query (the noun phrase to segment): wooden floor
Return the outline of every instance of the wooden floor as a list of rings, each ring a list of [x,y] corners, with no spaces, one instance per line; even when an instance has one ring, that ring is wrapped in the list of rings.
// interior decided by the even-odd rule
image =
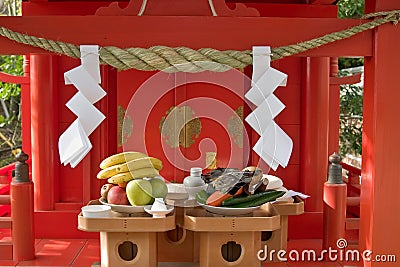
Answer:
[[[38,239],[36,242],[36,259],[31,261],[23,261],[19,262],[7,261],[0,261],[0,266],[64,266],[89,267],[96,263],[95,266],[100,262],[100,258],[99,239]],[[263,266],[274,267],[320,267],[318,266],[325,267],[358,266],[353,263],[350,264],[334,262],[289,262],[287,263],[264,263]],[[311,240],[293,240],[288,242],[288,251],[294,249],[300,250],[307,249],[321,250],[321,240],[315,239]],[[162,263],[160,263],[159,267],[192,267],[199,266],[196,264]]]

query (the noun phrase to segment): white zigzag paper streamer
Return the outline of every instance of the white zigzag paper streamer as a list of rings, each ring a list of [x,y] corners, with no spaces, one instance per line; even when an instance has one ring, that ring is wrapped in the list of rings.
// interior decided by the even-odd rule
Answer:
[[[287,75],[271,67],[270,68],[271,54],[270,47],[253,47],[253,65],[252,88],[246,93],[245,97],[258,107],[246,117],[246,121],[261,137],[252,149],[275,171],[279,165],[286,168],[291,155],[293,147],[293,143],[291,138],[274,122],[274,118],[286,107],[273,93],[279,86],[286,86],[287,79]]]
[[[78,117],[65,131],[59,138],[59,144],[58,142],[60,161],[65,165],[70,164],[73,168],[84,158],[91,149],[92,145],[89,139],[89,135],[98,127],[106,117],[93,105],[107,94],[100,85],[101,81],[99,62],[98,45],[80,45],[81,59],[81,65],[64,73],[65,84],[72,84],[79,90],[65,105]]]

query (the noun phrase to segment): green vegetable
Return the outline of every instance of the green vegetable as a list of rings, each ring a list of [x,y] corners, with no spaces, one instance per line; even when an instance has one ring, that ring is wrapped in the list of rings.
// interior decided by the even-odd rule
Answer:
[[[202,190],[197,192],[195,197],[198,203],[202,204],[206,204],[206,200],[208,199],[209,195],[205,190]]]
[[[278,191],[273,190],[271,191],[268,191],[255,194],[246,196],[234,196],[227,199],[221,204],[224,206],[228,206],[235,205],[252,201],[264,196],[275,195],[273,194]]]
[[[248,201],[244,203],[242,199],[240,199],[240,203],[232,204],[225,207],[234,208],[244,208],[260,206],[261,205],[275,200],[280,197],[284,195],[286,193],[283,191],[267,191],[269,192],[265,192],[254,195],[243,197],[249,199],[249,197],[253,197]],[[257,198],[253,198],[256,196],[258,196]],[[270,194],[265,194],[268,193]]]

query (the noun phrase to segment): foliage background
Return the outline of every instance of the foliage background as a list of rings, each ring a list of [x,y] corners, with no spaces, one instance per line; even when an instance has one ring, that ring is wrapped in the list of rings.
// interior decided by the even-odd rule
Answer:
[[[362,152],[362,129],[363,121],[362,117],[363,93],[363,86],[359,85],[341,85],[340,100],[340,140],[339,153],[343,156],[347,156],[360,157]],[[343,18],[359,18],[364,14],[365,4],[365,0],[341,0],[337,2],[338,8],[338,17]],[[364,65],[364,58],[339,58],[339,69],[341,70],[338,75],[350,75],[343,70],[343,69],[356,67]]]
[[[12,153],[12,148],[17,148],[21,146],[21,129],[20,96],[20,92],[21,88],[20,85],[4,83],[0,82],[0,138],[0,163],[0,167],[15,161],[14,156]],[[0,71],[3,72],[14,75],[23,75],[23,69],[22,67],[23,57],[18,55],[13,55],[9,56],[0,56]],[[17,16],[21,15],[21,0],[0,0],[0,16]]]
[[[14,157],[12,153],[12,149],[21,147],[22,140],[21,135],[21,127],[20,96],[21,88],[19,84],[0,83],[0,131],[1,135],[0,144],[0,166],[6,165],[14,161]],[[10,74],[17,75],[23,75],[22,64],[23,60],[22,56],[0,56],[0,71]]]

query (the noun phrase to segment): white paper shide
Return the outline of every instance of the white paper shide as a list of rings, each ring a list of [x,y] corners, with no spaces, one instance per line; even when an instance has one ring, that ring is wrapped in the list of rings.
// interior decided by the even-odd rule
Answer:
[[[65,131],[59,138],[58,144],[60,160],[64,165],[70,164],[72,168],[76,167],[79,162],[84,158],[91,149],[92,145],[89,139],[89,135],[98,127],[106,117],[93,105],[107,94],[100,85],[101,81],[99,62],[98,45],[80,45],[81,59],[81,65],[64,73],[65,84],[73,84],[79,91],[66,103],[66,107],[72,111],[78,117]]]
[[[253,148],[253,149],[273,170],[277,169],[279,165],[286,168],[291,155],[293,147],[293,143],[291,138],[275,123],[274,119],[286,106],[272,93],[280,86],[286,86],[287,79],[287,75],[275,69],[270,66],[271,58],[271,52],[270,47],[263,47],[253,47],[253,65],[252,86],[250,90],[246,93],[245,97],[258,107],[245,118],[246,122],[261,136]]]

